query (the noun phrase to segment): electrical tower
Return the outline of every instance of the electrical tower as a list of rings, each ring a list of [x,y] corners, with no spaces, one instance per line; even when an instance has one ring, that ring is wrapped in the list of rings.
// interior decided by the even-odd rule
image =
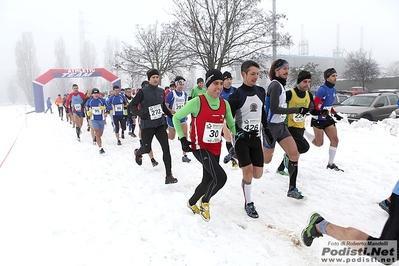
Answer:
[[[85,39],[85,32],[84,23],[85,25],[84,19],[84,15],[82,10],[80,10],[79,13],[79,24],[80,42],[80,51],[82,51],[84,47]]]
[[[335,57],[342,58],[343,56],[343,50],[340,46],[340,26],[341,25],[337,24],[337,45],[335,49],[333,51],[333,57]]]
[[[308,56],[309,52],[308,40],[304,38],[304,26],[302,23],[301,28],[301,40],[298,47],[299,51],[299,55],[301,55]]]

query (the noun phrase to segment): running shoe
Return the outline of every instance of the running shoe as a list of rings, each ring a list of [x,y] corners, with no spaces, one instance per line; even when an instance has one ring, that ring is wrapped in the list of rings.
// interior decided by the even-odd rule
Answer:
[[[174,178],[172,174],[168,174],[165,178],[165,184],[170,184],[177,183],[178,181],[178,179]]]
[[[102,147],[99,151],[100,154],[104,154],[105,152]]]
[[[389,208],[390,202],[386,201],[388,200],[384,200],[380,202],[379,205],[381,208],[389,214],[390,212],[389,213]]]
[[[289,158],[285,152],[283,156],[284,164],[285,168],[289,169],[288,168],[289,162]]]
[[[258,218],[259,216],[257,212],[253,202],[249,203],[245,205],[245,210],[248,216],[252,218]]]
[[[200,211],[196,204],[192,205],[191,206],[188,200],[187,205],[187,206],[193,213],[194,214],[200,214]]]
[[[138,149],[136,149],[134,150],[135,160],[138,165],[142,165],[142,156],[140,155],[138,155]]]
[[[301,237],[302,241],[305,246],[309,247],[311,246],[314,239],[323,236],[322,234],[317,232],[316,228],[316,224],[317,224],[324,220],[324,218],[317,213],[312,213],[309,220],[308,225],[303,231],[302,230]]]
[[[117,145],[122,145],[121,141],[119,139],[117,142]]]
[[[200,208],[200,215],[202,218],[204,220],[208,222],[210,219],[210,205],[209,203],[205,203],[201,201]]]
[[[153,158],[152,157],[151,162],[153,167],[157,166],[158,164],[158,162]]]
[[[335,163],[332,164],[328,164],[326,167],[326,169],[331,169],[336,171],[340,171],[344,172],[345,171],[339,168],[338,167]]]
[[[303,193],[297,190],[299,189],[295,188],[293,190],[289,190],[287,193],[287,197],[289,197],[300,200],[304,200],[306,197],[301,194]]]
[[[231,160],[232,164],[233,169],[234,168],[238,168],[239,166],[235,159],[233,159]]]
[[[284,170],[278,171],[280,170],[276,170],[276,174],[277,173],[281,175],[288,176],[290,175]]]
[[[182,162],[187,162],[187,163],[191,162],[191,159],[188,158],[187,155],[184,155],[182,158]]]

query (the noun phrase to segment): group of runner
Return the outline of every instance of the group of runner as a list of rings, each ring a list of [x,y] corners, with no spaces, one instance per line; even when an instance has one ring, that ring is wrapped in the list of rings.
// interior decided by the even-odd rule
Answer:
[[[231,86],[232,77],[230,72],[223,73],[214,69],[208,71],[205,76],[205,82],[201,77],[197,81],[197,87],[193,89],[189,97],[184,91],[185,77],[177,76],[167,91],[159,87],[159,71],[151,68],[147,73],[148,84],[142,84],[142,88],[129,100],[114,86],[114,94],[106,100],[98,98],[98,89],[92,89],[93,98],[84,104],[86,113],[91,119],[90,127],[94,129],[101,154],[104,152],[98,140],[102,133],[107,113],[113,112],[113,123],[118,145],[120,145],[118,124],[121,124],[122,136],[126,125],[126,116],[130,119],[138,117],[141,138],[140,146],[134,150],[135,162],[142,166],[143,154],[152,153],[152,139],[156,137],[162,149],[165,169],[165,185],[179,182],[173,175],[170,151],[168,139],[174,139],[177,134],[182,146],[182,162],[190,162],[187,153],[191,152],[202,165],[203,170],[202,179],[187,203],[188,208],[195,214],[199,214],[205,221],[210,221],[210,199],[225,185],[227,178],[226,173],[219,163],[224,135],[229,154],[222,160],[226,163],[231,161],[233,167],[240,166],[242,173],[241,185],[244,198],[244,210],[249,217],[258,219],[259,215],[251,196],[253,178],[257,179],[262,177],[264,164],[271,163],[276,143],[285,151],[283,160],[276,172],[290,177],[286,196],[298,200],[307,199],[297,187],[298,170],[300,154],[308,151],[310,146],[305,137],[316,146],[322,146],[325,133],[330,142],[327,169],[335,171],[344,171],[334,163],[338,143],[336,121],[343,118],[333,109],[333,103],[336,92],[335,85],[338,73],[331,67],[324,72],[325,83],[319,87],[314,97],[309,91],[311,75],[306,69],[298,74],[297,86],[289,91],[285,87],[289,71],[289,63],[281,58],[272,63],[269,73],[271,82],[266,90],[257,85],[260,66],[254,61],[248,60],[241,65],[242,85],[237,88]],[[334,232],[345,228],[335,227],[318,214],[311,216],[311,220],[302,234],[302,240],[306,246],[310,246],[314,238],[327,234],[340,239]],[[384,230],[391,230],[384,236],[396,241],[399,235],[396,222],[394,230],[390,225],[398,220],[397,200],[399,182],[389,200],[389,209],[390,217]],[[66,99],[67,106],[71,102],[71,111],[74,117],[78,139],[81,126],[80,117],[82,111],[79,107],[86,97],[77,91],[74,84],[73,91]],[[308,114],[312,115],[311,122],[313,134],[305,130],[305,119]],[[350,236],[364,238],[365,234],[358,233]],[[187,115],[191,116],[190,125],[187,124]],[[80,97],[82,102],[76,101]]]

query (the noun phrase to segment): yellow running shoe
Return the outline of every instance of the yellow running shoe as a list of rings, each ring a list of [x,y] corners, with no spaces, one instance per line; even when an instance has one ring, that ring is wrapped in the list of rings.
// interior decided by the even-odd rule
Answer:
[[[239,166],[235,159],[233,159],[231,160],[232,164],[232,167],[236,169],[239,167]]]
[[[200,214],[200,211],[196,204],[195,204],[191,206],[189,202],[187,202],[187,206],[193,213],[194,214]]]
[[[210,219],[210,204],[208,203],[201,202],[200,209],[200,214],[203,219],[208,222]]]

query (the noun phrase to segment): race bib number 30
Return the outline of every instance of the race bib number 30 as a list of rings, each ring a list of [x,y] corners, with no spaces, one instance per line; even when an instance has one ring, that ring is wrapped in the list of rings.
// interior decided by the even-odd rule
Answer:
[[[152,106],[151,106],[147,109],[149,109],[150,118],[151,120],[155,120],[161,118],[163,114],[161,104],[156,105]]]
[[[206,143],[217,143],[221,141],[221,135],[223,128],[223,123],[213,123],[207,122],[205,125],[204,133],[203,138],[203,142]]]

